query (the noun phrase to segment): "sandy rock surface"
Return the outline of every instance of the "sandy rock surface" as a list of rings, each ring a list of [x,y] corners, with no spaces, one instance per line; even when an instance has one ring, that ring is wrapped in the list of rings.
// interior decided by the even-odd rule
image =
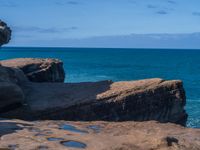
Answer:
[[[3,148],[19,150],[62,150],[66,149],[73,150],[77,149],[98,150],[200,150],[200,129],[192,129],[186,128],[173,124],[168,123],[164,124],[159,123],[150,121],[151,122],[123,122],[119,123],[113,122],[77,122],[55,121],[44,121],[28,122],[17,120],[2,120],[0,123],[0,133],[1,137],[0,144],[0,148]]]

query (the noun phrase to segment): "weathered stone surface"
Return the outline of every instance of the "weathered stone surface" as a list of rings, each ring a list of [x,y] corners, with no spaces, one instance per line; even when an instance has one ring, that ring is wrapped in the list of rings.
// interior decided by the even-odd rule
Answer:
[[[21,70],[13,68],[11,68],[0,66],[0,113],[8,112],[8,111],[17,109],[18,108],[22,106],[24,101],[24,94],[20,86],[23,83],[28,82],[27,78],[26,78]]]
[[[7,82],[0,82],[0,113],[6,112],[11,110],[15,110],[17,108],[21,107],[23,103],[24,97],[24,95],[20,87],[15,84]]]
[[[14,68],[5,67],[0,65],[0,82],[9,82],[15,84],[20,84],[24,82],[28,82],[28,80],[24,74],[20,69]]]
[[[4,45],[2,44],[6,44],[10,41],[11,37],[11,30],[7,25],[6,23],[0,20],[0,46]]]
[[[56,59],[46,59],[28,58],[19,58],[17,59],[5,60],[0,62],[3,66],[10,67],[18,68],[21,69],[31,82],[64,82],[65,76],[64,70],[63,68],[63,64],[60,60]]]
[[[184,109],[185,103],[185,94],[182,83],[181,81],[167,81],[160,79],[153,79],[136,81],[122,82],[103,81],[99,82],[77,83],[34,83],[28,81],[21,69],[28,75],[28,71],[32,71],[35,69],[41,69],[44,64],[49,61],[54,63],[54,60],[40,60],[45,63],[41,64],[33,63],[33,61],[40,62],[38,59],[15,59],[17,60],[2,61],[1,63],[6,66],[0,66],[0,84],[2,81],[1,88],[0,97],[2,101],[2,110],[0,117],[16,118],[29,120],[46,119],[84,120],[87,121],[99,120],[114,121],[123,121],[132,120],[137,121],[156,120],[162,122],[171,122],[183,125],[185,125],[187,119],[187,115]],[[11,107],[6,111],[7,105],[5,102],[7,98],[9,103],[8,106],[12,106],[16,106],[16,100],[18,105],[12,111]],[[45,75],[40,78],[36,75],[38,80],[44,77],[47,79]],[[8,87],[4,86],[5,82],[9,85]],[[30,75],[35,76],[33,71]],[[28,60],[31,60],[29,66]],[[47,65],[45,68],[50,66]],[[13,68],[8,68],[12,66]]]
[[[55,121],[47,121],[27,122],[16,120],[2,120],[0,123],[0,133],[1,137],[0,144],[0,148],[10,149],[29,150],[37,150],[42,149],[57,150],[72,149],[74,148],[69,146],[80,146],[74,149],[82,149],[81,146],[84,146],[86,150],[200,150],[200,129],[193,129],[185,128],[174,124],[166,123],[168,124],[163,124],[151,121],[149,122],[77,122]],[[71,142],[68,147],[64,146],[63,144],[67,145],[67,142]],[[74,142],[79,142],[77,144]]]
[[[184,109],[185,103],[185,94],[182,83],[181,81],[167,81],[160,79],[151,79],[145,80],[123,82],[117,82],[113,83],[110,81],[79,83],[26,83],[21,86],[26,96],[26,106],[28,107],[19,110],[6,113],[0,115],[2,117],[14,117],[33,120],[42,119],[52,119],[79,120],[84,120],[91,121],[96,120],[119,121],[136,120],[134,121],[156,120],[162,122],[171,122],[185,125],[187,119],[187,115]]]

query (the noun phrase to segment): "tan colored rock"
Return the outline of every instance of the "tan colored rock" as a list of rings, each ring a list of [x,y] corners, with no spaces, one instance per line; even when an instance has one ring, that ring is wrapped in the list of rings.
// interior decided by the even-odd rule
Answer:
[[[60,60],[56,59],[48,59],[30,58],[20,58],[16,59],[6,60],[0,62],[3,66],[21,69],[30,81],[35,82],[64,82],[65,76],[64,70],[63,68],[63,64]]]
[[[145,80],[122,82],[117,82],[113,83],[109,81],[94,82],[82,83],[26,83],[21,86],[25,94],[26,100],[25,99],[26,106],[18,110],[8,112],[0,115],[2,117],[16,118],[32,120],[43,119],[53,119],[76,120],[92,121],[96,120],[117,121],[125,121],[130,120],[139,121],[156,120],[162,122],[171,122],[183,125],[185,125],[187,119],[187,115],[184,109],[186,99],[185,98],[185,93],[183,87],[182,82],[178,80],[171,81],[167,81],[160,79],[149,79]]]
[[[0,142],[0,148],[12,148],[18,150],[39,150],[43,149],[54,150],[63,150],[67,149],[72,150],[78,149],[93,150],[200,150],[200,129],[195,129],[185,128],[178,125],[168,123],[164,124],[159,123],[150,121],[151,122],[82,122],[77,122],[55,121],[47,121],[27,122],[16,120],[2,120],[0,123],[0,127],[5,130],[0,130],[1,139]],[[69,144],[69,147],[64,146],[63,144]],[[75,148],[71,146],[79,146],[79,148]],[[70,140],[71,144],[65,142],[69,142]],[[73,142],[80,142],[78,143],[71,143]]]

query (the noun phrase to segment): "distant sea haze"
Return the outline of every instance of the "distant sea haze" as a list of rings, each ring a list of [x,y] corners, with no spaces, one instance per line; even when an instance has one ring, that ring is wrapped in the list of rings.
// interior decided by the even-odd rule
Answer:
[[[183,80],[184,86],[186,91],[187,99],[187,104],[186,109],[189,115],[189,117],[187,125],[191,127],[200,128],[200,82],[199,78],[200,72],[200,50],[183,49],[137,49],[126,49],[120,48],[116,49],[102,48],[94,49],[96,48],[33,48],[29,47],[25,48],[19,48],[11,47],[13,48],[6,47],[8,48],[3,47],[0,51],[0,60],[7,59],[24,57],[55,58],[61,59],[64,63],[64,66],[66,74],[66,82],[84,82],[88,81],[111,80],[115,81],[130,80],[134,80],[150,78],[177,79]]]
[[[136,34],[124,35],[102,36],[96,36],[85,38],[53,38],[51,37],[43,39],[39,38],[33,38],[35,39],[25,37],[21,37],[14,40],[8,45],[11,46],[20,46],[20,45],[36,47],[38,46],[49,47],[94,47],[121,48],[134,48],[132,47],[139,48],[163,48],[190,49],[200,49],[200,33],[196,32],[198,33],[191,33],[169,34]]]

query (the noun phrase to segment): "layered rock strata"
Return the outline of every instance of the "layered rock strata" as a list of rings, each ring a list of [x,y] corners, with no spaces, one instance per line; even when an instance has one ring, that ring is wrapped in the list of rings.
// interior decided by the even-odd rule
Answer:
[[[0,61],[0,64],[4,66],[9,67],[21,69],[30,81],[35,82],[64,82],[65,77],[65,73],[63,68],[63,64],[60,60],[56,59],[47,59],[29,58],[17,58],[19,59],[15,59]]]

